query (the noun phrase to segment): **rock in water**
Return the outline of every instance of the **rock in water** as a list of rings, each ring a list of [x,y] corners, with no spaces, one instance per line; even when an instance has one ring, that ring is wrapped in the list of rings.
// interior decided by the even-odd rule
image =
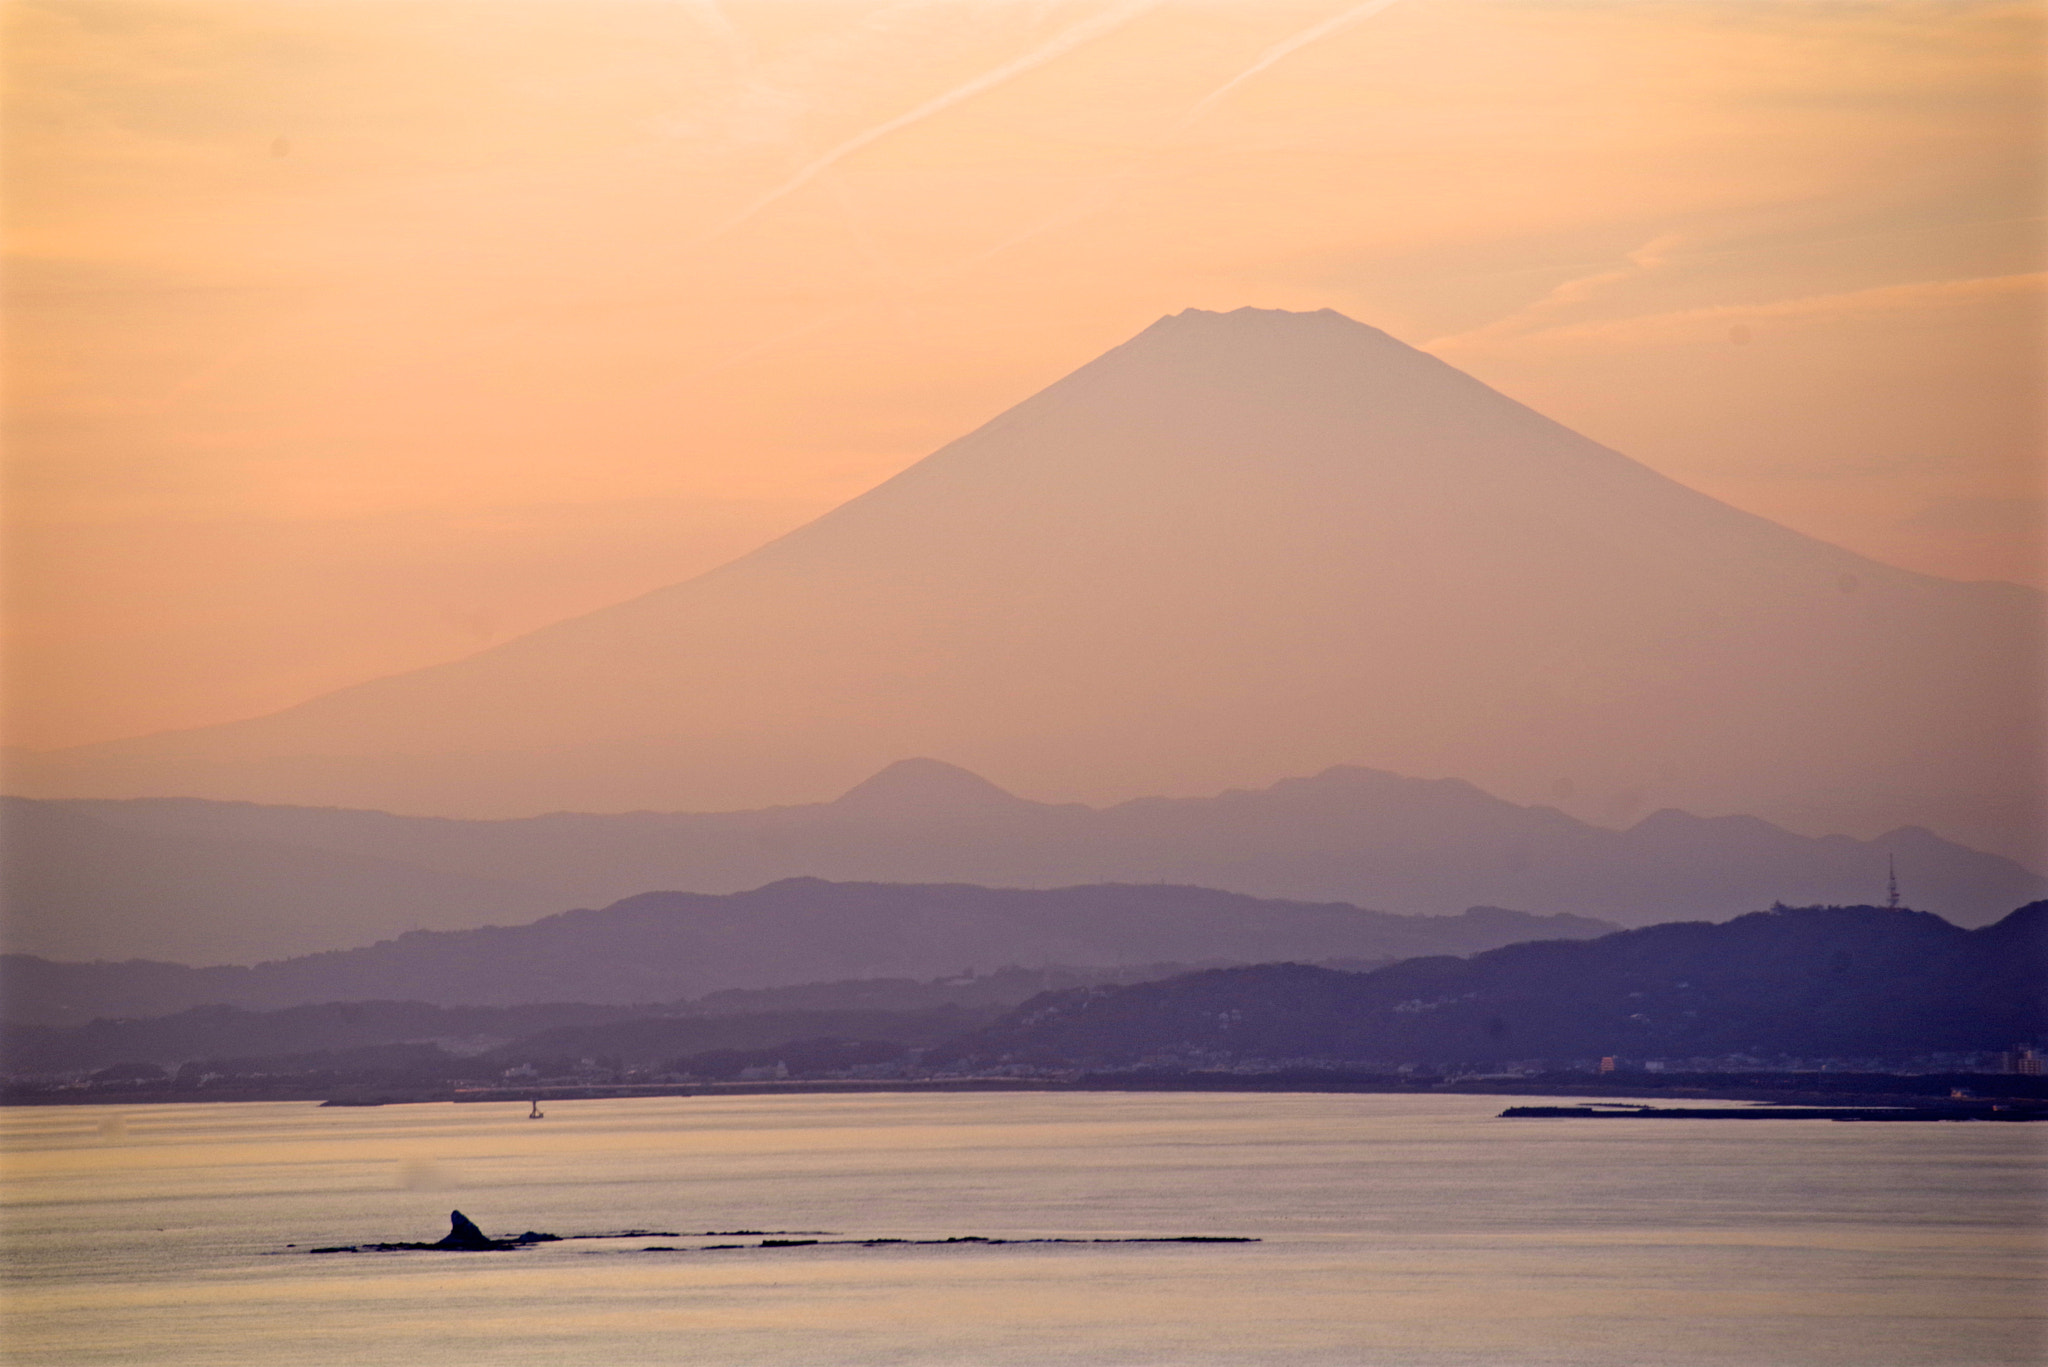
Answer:
[[[449,1234],[432,1246],[439,1249],[486,1251],[502,1246],[498,1242],[489,1238],[467,1217],[458,1209],[451,1212],[451,1229]]]

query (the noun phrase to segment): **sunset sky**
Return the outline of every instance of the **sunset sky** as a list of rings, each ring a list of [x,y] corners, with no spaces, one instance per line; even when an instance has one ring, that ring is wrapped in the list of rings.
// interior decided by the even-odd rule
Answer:
[[[1733,0],[846,0],[260,0],[256,3],[11,0],[5,7],[9,721],[15,744],[59,746],[249,716],[369,677],[440,660],[707,569],[871,486],[1146,326],[1182,308],[1333,308],[1435,353],[1529,405],[1700,490],[1886,562],[1947,576],[2041,582],[2043,20],[2038,4],[1738,3]]]

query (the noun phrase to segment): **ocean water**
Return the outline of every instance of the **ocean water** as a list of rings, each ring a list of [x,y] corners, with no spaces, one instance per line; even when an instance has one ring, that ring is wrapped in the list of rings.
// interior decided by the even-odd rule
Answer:
[[[1498,1120],[1504,1097],[1012,1093],[647,1099],[555,1103],[538,1123],[520,1106],[474,1104],[345,1109],[291,1103],[10,1109],[0,1113],[5,1289],[0,1358],[11,1364],[985,1364],[1464,1364],[1766,1367],[2009,1364],[2044,1362],[2044,1164],[2048,1126]],[[847,1237],[1245,1235],[1259,1244],[1062,1244],[704,1249],[719,1238],[579,1240],[502,1253],[307,1254],[312,1245],[440,1238],[457,1206],[491,1232],[821,1230]]]

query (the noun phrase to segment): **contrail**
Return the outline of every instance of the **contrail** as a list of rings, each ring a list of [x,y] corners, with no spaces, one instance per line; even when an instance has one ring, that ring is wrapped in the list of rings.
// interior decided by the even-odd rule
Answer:
[[[1355,21],[1391,6],[1398,0],[1370,0],[1300,32],[1266,50],[1252,64],[1193,104],[1175,125],[1169,137],[1185,131],[1206,110],[1232,90],[1251,79],[1285,57]],[[958,268],[964,269],[979,265],[1043,234],[1088,217],[1114,201],[1139,174],[1135,166],[1070,208],[981,252]]]
[[[1304,30],[1267,49],[1249,66],[1205,96],[1189,109],[1175,130],[1185,128],[1233,90],[1291,54],[1333,33],[1347,25],[1390,7],[1398,0],[1366,0],[1366,1]]]
[[[1685,241],[1681,234],[1661,234],[1626,254],[1623,266],[1564,280],[1535,301],[1490,322],[1463,332],[1434,338],[1422,344],[1425,349],[1458,347],[1525,333],[1540,325],[1546,317],[1605,291],[1609,287],[1656,270],[1668,263],[1673,249]]]
[[[700,239],[706,241],[722,236],[807,184],[839,161],[891,134],[923,120],[1038,67],[1158,7],[1165,0],[1121,0],[1102,13],[1068,27],[1038,47],[908,111],[840,143],[811,162]]]
[[[831,150],[711,235],[721,234],[823,172],[839,159],[887,134],[1052,58],[1156,5],[1159,0],[1126,4],[1066,31],[1032,53]],[[903,287],[905,294],[923,294],[1043,235],[1092,216],[1119,197],[1137,177],[1136,167],[1121,173],[1067,207],[970,256]],[[1172,131],[1182,132],[1204,111],[1233,90],[1287,56],[1353,22],[1391,6],[1398,0],[1368,0],[1268,48],[1256,61],[1190,107]],[[716,374],[795,339],[825,330],[872,307],[878,300],[867,300],[829,313],[759,342],[693,375],[693,379]]]

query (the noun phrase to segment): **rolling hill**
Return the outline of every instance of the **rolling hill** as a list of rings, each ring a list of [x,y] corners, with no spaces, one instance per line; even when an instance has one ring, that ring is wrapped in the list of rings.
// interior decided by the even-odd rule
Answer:
[[[1103,809],[1026,801],[954,766],[923,760],[896,763],[829,803],[731,813],[562,814],[494,822],[177,799],[0,801],[0,870],[9,911],[0,938],[7,950],[66,960],[147,958],[197,964],[247,963],[369,943],[414,929],[455,930],[510,923],[658,889],[729,894],[798,875],[843,881],[944,882],[1047,888],[1099,882],[1172,883],[1296,901],[1338,901],[1412,915],[1455,915],[1477,905],[1589,916],[1631,927],[1665,920],[1722,919],[1769,904],[1856,903],[1883,895],[1888,861],[1896,858],[1908,900],[1964,926],[1982,924],[2048,892],[2048,878],[1909,827],[1869,842],[1800,836],[1752,817],[1701,818],[1665,809],[1617,831],[1579,821],[1551,807],[1510,804],[1457,780],[1420,780],[1352,767],[1209,798],[1141,799]]]
[[[1719,924],[1671,923],[1584,941],[1516,944],[1463,959],[1423,957],[1361,975],[1291,963],[1224,969],[1151,983],[1083,988],[1041,995],[953,1050],[961,1058],[1085,1067],[1162,1059],[1198,1063],[1304,1059],[1464,1065],[1622,1057],[1634,1060],[1738,1056],[1897,1058],[1937,1051],[1995,1051],[2048,1033],[2048,902],[2036,902],[1987,927],[1966,931],[1925,913],[1874,907],[1777,908]]]
[[[666,1002],[727,990],[813,984],[836,979],[930,978],[1009,967],[1095,967],[1254,962],[1277,959],[1380,961],[1418,954],[1464,953],[1532,937],[1601,935],[1612,926],[1584,918],[1481,909],[1457,917],[1403,917],[1344,905],[1287,902],[1185,887],[1104,885],[1048,890],[991,889],[967,885],[886,885],[791,879],[739,894],[648,893],[604,907],[560,913],[529,924],[444,932],[416,931],[366,947],[243,966],[192,967],[154,962],[66,963],[19,955],[0,956],[0,984],[10,1019],[43,1024],[81,1023],[100,1015],[160,1015],[207,1003],[265,1009],[344,1001],[411,1001],[443,1006],[510,1006],[540,1003],[624,1004]]]

